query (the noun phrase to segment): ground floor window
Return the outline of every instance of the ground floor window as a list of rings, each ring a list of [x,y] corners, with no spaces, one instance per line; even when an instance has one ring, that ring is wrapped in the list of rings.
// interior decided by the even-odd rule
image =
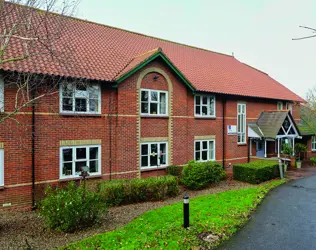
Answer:
[[[195,160],[198,161],[206,161],[215,160],[215,140],[196,140],[195,143]]]
[[[313,136],[312,139],[312,150],[315,151],[316,151],[316,136]]]
[[[148,143],[141,143],[141,167],[142,169],[159,167],[163,166],[167,166],[168,162],[167,161],[168,154],[167,156],[167,142],[152,142]]]
[[[60,164],[60,178],[66,178],[79,177],[81,172],[81,168],[87,166],[89,170],[88,171],[90,175],[94,175],[101,174],[101,145],[93,145],[89,146],[71,146],[61,147],[60,154],[61,163]]]
[[[4,186],[4,150],[2,149],[0,149],[0,186]]]

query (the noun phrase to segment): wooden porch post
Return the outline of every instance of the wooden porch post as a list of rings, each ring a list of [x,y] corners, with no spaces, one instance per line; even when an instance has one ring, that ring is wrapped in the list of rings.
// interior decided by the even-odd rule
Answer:
[[[295,156],[295,138],[293,136],[293,156]]]
[[[250,137],[250,144],[249,151],[249,155],[252,156],[252,140]]]
[[[264,148],[264,157],[267,158],[267,142],[268,141],[264,140],[264,145],[265,143]]]
[[[277,139],[278,149],[278,158],[280,158],[280,138]]]

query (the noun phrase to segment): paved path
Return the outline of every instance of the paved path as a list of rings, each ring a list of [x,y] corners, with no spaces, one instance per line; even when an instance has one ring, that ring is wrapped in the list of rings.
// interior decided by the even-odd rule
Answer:
[[[256,213],[254,213],[250,221],[234,236],[226,243],[219,247],[219,249],[259,250],[264,249],[271,250],[275,249],[280,250],[286,249],[287,250],[295,249],[299,250],[316,249],[316,175],[289,182],[270,192],[259,207]]]

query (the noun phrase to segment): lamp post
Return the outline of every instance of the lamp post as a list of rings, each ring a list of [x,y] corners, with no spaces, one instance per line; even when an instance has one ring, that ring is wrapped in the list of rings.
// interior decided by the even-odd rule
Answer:
[[[80,168],[81,173],[80,174],[81,178],[82,176],[83,182],[83,200],[85,197],[86,183],[85,178],[89,176],[88,169],[89,171],[89,167],[88,166],[84,166]]]
[[[183,226],[184,228],[188,228],[189,226],[189,195],[187,194],[185,194],[183,198],[184,200],[183,212],[185,213],[183,213],[184,217],[184,222]]]

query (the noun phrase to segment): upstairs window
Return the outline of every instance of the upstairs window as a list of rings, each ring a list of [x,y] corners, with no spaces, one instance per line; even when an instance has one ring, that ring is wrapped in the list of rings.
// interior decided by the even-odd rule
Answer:
[[[277,102],[277,110],[283,110],[283,102]]]
[[[101,174],[101,145],[95,145],[93,146],[83,146],[61,147],[61,148],[60,179],[67,178],[79,177],[81,173],[81,168],[86,166],[88,167],[88,171],[90,175],[97,175]]]
[[[195,95],[195,116],[198,117],[215,117],[215,96],[207,95]]]
[[[237,128],[238,144],[245,144],[246,142],[246,104],[244,104],[238,103],[237,108]]]
[[[313,136],[312,139],[312,151],[316,151],[316,136]]]
[[[168,92],[166,91],[143,89],[141,91],[141,115],[165,116],[168,115]]]
[[[288,102],[286,104],[286,110],[289,110],[292,115],[292,103]]]
[[[0,112],[4,112],[4,80],[2,76],[0,74]]]
[[[62,113],[73,113],[94,114],[101,114],[101,92],[99,84],[86,84],[62,83],[60,89],[60,100],[61,98],[60,111]]]

